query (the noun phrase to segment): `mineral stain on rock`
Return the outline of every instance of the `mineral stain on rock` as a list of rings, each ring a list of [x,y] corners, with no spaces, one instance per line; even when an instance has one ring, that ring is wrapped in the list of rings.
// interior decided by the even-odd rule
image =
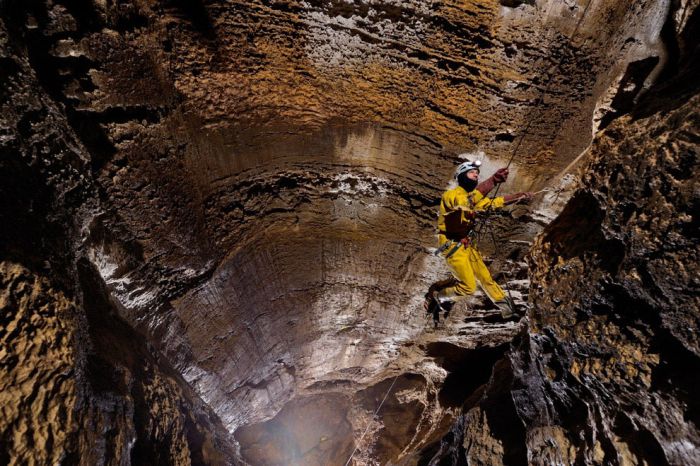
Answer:
[[[431,464],[680,464],[700,464],[700,409],[695,392],[700,382],[698,233],[700,229],[698,31],[700,23],[697,1],[377,1],[87,2],[7,0],[0,9],[0,464]],[[433,255],[436,206],[462,152],[483,150],[482,176],[514,159],[505,192],[547,189],[528,210],[520,207],[494,218],[479,245],[496,277],[527,312],[525,318],[505,320],[482,293],[458,304],[436,330],[423,314],[422,297],[429,284],[449,276],[441,261]]]

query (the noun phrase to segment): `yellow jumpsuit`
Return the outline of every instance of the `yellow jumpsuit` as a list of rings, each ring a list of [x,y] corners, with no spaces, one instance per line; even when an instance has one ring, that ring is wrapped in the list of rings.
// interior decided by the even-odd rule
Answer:
[[[480,254],[472,243],[466,248],[462,246],[446,260],[452,272],[459,282],[455,286],[444,289],[438,294],[442,297],[463,296],[472,294],[476,289],[476,281],[478,280],[484,290],[494,302],[505,300],[505,295],[502,289],[492,278]],[[445,234],[445,215],[459,208],[467,213],[484,210],[488,208],[495,209],[504,207],[504,197],[498,197],[491,199],[482,195],[479,191],[475,190],[468,192],[459,186],[445,192],[442,196],[438,221],[439,237],[439,245],[442,246],[448,239]],[[444,258],[453,249],[452,245],[442,252]]]

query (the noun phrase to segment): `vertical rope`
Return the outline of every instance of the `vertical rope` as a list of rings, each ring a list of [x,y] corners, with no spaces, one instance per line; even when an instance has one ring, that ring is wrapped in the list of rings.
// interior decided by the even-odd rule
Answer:
[[[513,151],[506,168],[510,167],[524,139],[528,133],[535,119],[529,119],[528,123]],[[397,374],[394,378],[382,400],[372,415],[372,420],[376,417],[392,390],[400,374]],[[573,40],[577,33],[593,1],[589,0],[581,16],[578,21],[574,30],[569,40],[573,42]],[[369,430],[371,422],[368,422],[367,426],[358,440],[354,448],[344,466],[349,465],[358,449],[358,446],[362,441]],[[553,80],[555,68],[552,71],[544,89],[534,107],[538,108],[542,103],[546,95]],[[486,218],[482,218],[476,238],[480,237],[482,226],[485,224]],[[492,199],[496,197],[501,185],[496,186],[496,190]],[[494,243],[494,247],[497,246],[493,232],[491,230],[491,237]],[[512,296],[508,287],[506,285],[506,290],[512,303]],[[492,202],[487,209],[486,216],[490,213]]]
[[[509,168],[514,160],[523,141],[528,134],[535,118],[530,118],[519,139],[511,155],[505,168]],[[491,213],[493,200],[496,198],[502,184],[498,184],[494,193],[491,199],[492,201],[487,208],[484,215],[480,220],[476,234],[478,240],[481,236],[481,231]],[[540,107],[554,79],[554,71],[557,71],[561,66],[561,61],[553,67],[552,67],[549,78],[539,98],[534,106],[536,109]],[[589,0],[570,37],[568,42],[573,42],[575,37],[594,0]]]
[[[374,412],[372,418],[373,420],[377,415],[381,408],[391,392],[400,374],[397,374],[393,380],[391,384],[384,397]],[[364,437],[367,433],[372,422],[368,422],[367,426],[362,434],[358,440],[354,449],[345,463],[344,466],[348,466],[358,449],[358,445],[360,444]]]

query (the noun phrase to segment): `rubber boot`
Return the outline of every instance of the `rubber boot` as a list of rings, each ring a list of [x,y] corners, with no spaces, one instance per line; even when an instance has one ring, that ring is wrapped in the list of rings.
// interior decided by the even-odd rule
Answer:
[[[447,279],[441,280],[432,284],[427,291],[424,296],[425,299],[424,306],[426,313],[432,313],[432,307],[436,306],[439,304],[441,305],[437,307],[444,307],[444,303],[438,303],[435,294],[441,290],[446,288],[453,287],[457,281],[453,278],[449,278]]]
[[[504,319],[509,319],[515,315],[516,311],[515,305],[510,297],[505,297],[505,298],[494,303],[501,311],[501,317]]]

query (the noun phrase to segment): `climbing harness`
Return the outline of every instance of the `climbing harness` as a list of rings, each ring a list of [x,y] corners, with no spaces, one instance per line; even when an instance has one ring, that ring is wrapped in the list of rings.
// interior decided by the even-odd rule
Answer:
[[[453,240],[449,240],[442,244],[439,248],[438,247],[434,253],[435,256],[439,256],[441,254],[451,246],[454,242]]]
[[[463,245],[462,241],[456,241],[454,247],[446,254],[445,258],[448,259],[457,252],[462,245]]]
[[[437,257],[445,251],[449,249],[449,252],[445,255],[445,259],[448,259],[458,251],[460,247],[464,246],[466,248],[472,243],[473,237],[472,231],[466,237],[460,240],[448,240],[441,246],[434,253]]]

